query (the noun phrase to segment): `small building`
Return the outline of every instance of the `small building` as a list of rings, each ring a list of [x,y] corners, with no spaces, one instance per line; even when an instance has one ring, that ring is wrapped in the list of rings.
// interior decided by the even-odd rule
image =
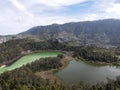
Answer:
[[[29,54],[33,52],[30,50],[26,50],[28,51],[22,51],[21,54]]]

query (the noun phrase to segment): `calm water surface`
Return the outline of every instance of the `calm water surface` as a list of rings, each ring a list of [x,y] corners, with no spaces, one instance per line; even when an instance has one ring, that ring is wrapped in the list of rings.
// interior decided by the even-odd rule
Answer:
[[[10,71],[15,69],[18,68],[22,67],[22,66],[35,61],[40,59],[41,58],[54,57],[55,57],[59,54],[61,54],[61,52],[57,51],[41,51],[43,52],[34,53],[27,55],[26,55],[22,57],[12,64],[12,65],[1,68],[0,69],[0,73],[2,73],[6,71]]]
[[[96,66],[85,63],[86,62],[71,60],[73,61],[70,61],[67,67],[63,69],[58,71],[56,74],[56,76],[63,80],[64,82],[77,83],[81,82],[82,81],[85,83],[89,83],[94,84],[98,82],[107,82],[107,78],[115,80],[118,75],[119,77],[120,73],[120,67],[112,66],[108,65],[104,66]]]

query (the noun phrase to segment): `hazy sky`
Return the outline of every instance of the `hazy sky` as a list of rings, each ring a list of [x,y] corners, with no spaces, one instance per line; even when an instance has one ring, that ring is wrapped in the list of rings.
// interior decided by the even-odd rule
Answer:
[[[0,35],[11,34],[15,34],[20,32],[25,31],[34,26],[41,25],[46,25],[54,23],[61,23],[77,21],[95,20],[100,19],[115,18],[120,19],[120,0],[0,0]]]

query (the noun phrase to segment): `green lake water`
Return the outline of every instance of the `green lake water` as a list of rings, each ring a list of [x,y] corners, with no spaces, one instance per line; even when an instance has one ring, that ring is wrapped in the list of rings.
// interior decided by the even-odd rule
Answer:
[[[106,83],[108,78],[113,80],[117,79],[115,78],[120,75],[120,67],[112,66],[109,65],[99,66],[89,64],[82,61],[79,61],[73,60],[71,61],[70,61],[68,65],[63,69],[58,71],[55,75],[61,79],[65,82],[74,83],[76,84],[82,81],[84,83],[88,83],[95,84],[99,82],[104,82]]]
[[[1,68],[0,69],[0,73],[4,73],[2,72],[13,70],[17,68],[22,67],[22,66],[32,62],[41,58],[51,57],[55,57],[62,52],[54,51],[44,51],[37,53],[33,53],[22,57],[18,60],[12,64],[12,65]]]

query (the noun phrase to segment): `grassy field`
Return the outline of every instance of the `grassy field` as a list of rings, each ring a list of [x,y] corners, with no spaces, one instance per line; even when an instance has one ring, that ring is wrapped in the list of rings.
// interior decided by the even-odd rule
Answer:
[[[2,72],[13,70],[27,64],[32,62],[41,58],[50,57],[55,57],[62,52],[54,51],[41,51],[43,52],[29,54],[29,55],[24,56],[18,60],[14,63],[12,65],[1,68],[0,69],[0,73],[4,73]]]

